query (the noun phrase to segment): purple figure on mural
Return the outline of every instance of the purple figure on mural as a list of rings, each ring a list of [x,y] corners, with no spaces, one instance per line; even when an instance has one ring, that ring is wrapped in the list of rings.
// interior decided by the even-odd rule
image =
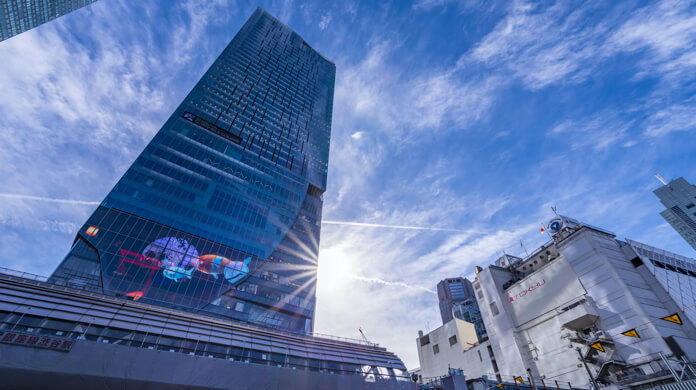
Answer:
[[[178,281],[184,277],[190,279],[193,271],[198,268],[199,262],[198,252],[194,246],[189,244],[185,239],[174,237],[164,237],[158,239],[147,246],[142,253],[145,256],[155,258],[160,261],[160,266],[164,269],[163,276],[174,281]]]

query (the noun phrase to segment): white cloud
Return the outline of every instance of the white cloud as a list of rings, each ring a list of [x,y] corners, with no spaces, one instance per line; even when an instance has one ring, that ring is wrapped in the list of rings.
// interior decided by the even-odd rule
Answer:
[[[687,99],[683,104],[677,104],[658,110],[648,118],[645,134],[651,137],[656,137],[663,136],[669,133],[677,131],[691,131],[696,130],[696,98]]]
[[[323,31],[327,28],[330,23],[332,19],[332,17],[330,13],[322,16],[318,26],[321,31]]]
[[[32,200],[48,202],[64,203],[80,205],[97,205],[101,202],[65,199],[61,199],[28,195],[18,194],[4,193],[0,193],[0,197],[17,199],[28,200]]]
[[[584,118],[577,120],[566,120],[553,127],[546,135],[557,139],[563,142],[567,142],[572,149],[586,148],[587,147],[597,150],[605,150],[620,142],[626,138],[633,123],[620,117],[618,113],[608,111],[604,111],[596,114],[588,118]]]

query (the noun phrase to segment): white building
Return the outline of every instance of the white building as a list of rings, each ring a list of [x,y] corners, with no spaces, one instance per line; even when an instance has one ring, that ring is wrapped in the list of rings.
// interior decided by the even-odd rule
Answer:
[[[462,371],[465,376],[481,376],[481,372],[491,374],[495,371],[489,350],[491,345],[486,341],[479,343],[474,324],[455,318],[425,335],[419,330],[419,336],[416,340],[419,355],[420,367],[420,376],[425,379],[443,376],[449,373],[450,368]]]
[[[696,331],[689,315],[683,315],[682,309],[693,303],[693,295],[675,297],[655,275],[655,266],[650,256],[659,250],[641,244],[616,240],[612,233],[563,217],[549,226],[554,233],[553,239],[526,258],[501,266],[493,265],[485,269],[478,268],[474,287],[496,364],[496,375],[506,381],[518,375],[553,384],[555,380],[563,385],[569,383],[574,387],[590,388],[590,378],[579,357],[584,358],[596,382],[621,387],[671,380],[670,368],[679,370],[677,363],[669,363],[660,356],[696,360]],[[681,325],[661,319],[679,312],[682,321]],[[694,261],[670,253],[669,258],[694,265]],[[634,329],[639,337],[622,334]],[[690,278],[688,271],[696,268],[683,268],[685,276]],[[591,349],[592,344],[604,350]]]

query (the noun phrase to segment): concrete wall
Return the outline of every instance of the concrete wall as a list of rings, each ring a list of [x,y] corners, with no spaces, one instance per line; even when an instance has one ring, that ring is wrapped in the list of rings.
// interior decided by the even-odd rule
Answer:
[[[419,355],[421,374],[424,379],[448,374],[449,367],[465,370],[465,375],[481,375],[476,372],[484,369],[490,374],[493,370],[486,350],[481,351],[482,358],[479,362],[478,352],[471,350],[482,347],[477,345],[478,341],[474,325],[455,318],[444,325],[434,330],[427,335],[429,343],[421,346],[421,338],[416,339]],[[451,336],[456,336],[456,343],[450,346],[450,340]],[[436,345],[439,353],[433,352]]]

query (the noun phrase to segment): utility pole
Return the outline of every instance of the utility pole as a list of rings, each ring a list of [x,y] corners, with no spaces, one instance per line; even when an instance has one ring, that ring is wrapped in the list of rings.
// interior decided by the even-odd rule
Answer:
[[[578,353],[583,364],[586,369],[587,372],[591,382],[595,390],[599,389],[594,377],[591,372],[579,347],[575,348]]]

